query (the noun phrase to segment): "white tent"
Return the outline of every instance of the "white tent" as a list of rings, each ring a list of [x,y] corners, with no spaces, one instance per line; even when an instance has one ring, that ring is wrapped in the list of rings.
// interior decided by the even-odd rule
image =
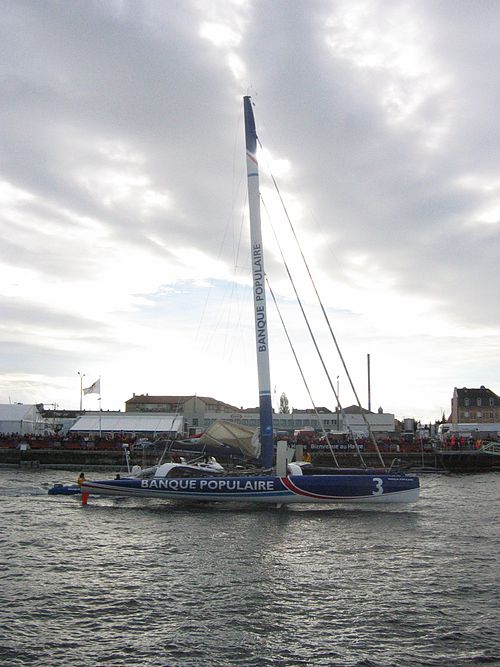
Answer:
[[[12,404],[0,404],[0,433],[4,434],[15,433],[22,435],[34,434],[39,432],[43,429],[45,422],[36,405]]]
[[[135,414],[110,415],[104,414],[82,415],[70,429],[71,433],[148,433],[150,434],[182,433],[183,425],[183,418],[177,415],[157,414],[152,415],[148,414],[141,415]]]

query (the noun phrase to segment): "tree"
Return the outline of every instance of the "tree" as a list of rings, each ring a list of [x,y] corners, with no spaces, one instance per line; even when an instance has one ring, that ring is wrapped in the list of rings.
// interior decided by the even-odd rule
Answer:
[[[282,414],[290,414],[289,402],[287,397],[285,393],[283,392],[280,397],[280,402],[279,413]]]

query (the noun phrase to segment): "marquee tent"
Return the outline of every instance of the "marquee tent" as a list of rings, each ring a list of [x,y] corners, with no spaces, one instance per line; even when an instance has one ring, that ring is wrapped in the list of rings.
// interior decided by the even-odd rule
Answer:
[[[122,433],[149,434],[173,434],[182,433],[183,427],[183,418],[177,415],[159,414],[152,415],[150,414],[140,415],[136,414],[130,415],[125,414],[121,415],[94,414],[81,416],[70,429],[70,433],[109,433],[118,434]]]

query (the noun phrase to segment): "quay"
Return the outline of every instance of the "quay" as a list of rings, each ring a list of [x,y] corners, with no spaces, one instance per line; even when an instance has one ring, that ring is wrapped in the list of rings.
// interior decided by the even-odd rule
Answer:
[[[0,467],[17,467],[27,469],[41,469],[98,470],[112,469],[117,471],[126,470],[126,460],[123,448],[69,449],[62,447],[19,449],[21,448],[0,448]],[[392,467],[415,472],[455,472],[459,473],[500,471],[500,456],[487,454],[477,450],[436,450],[432,451],[381,452],[387,468]],[[138,465],[145,467],[155,465],[164,447],[139,450],[131,450],[129,457],[131,466]],[[335,453],[340,467],[360,467],[360,460],[356,453],[351,451],[339,451]],[[334,466],[330,452],[312,452],[313,463],[322,466]],[[374,452],[363,452],[363,459],[368,467],[380,468],[380,460]],[[183,451],[179,444],[169,451],[182,455]],[[226,457],[216,453],[217,458],[224,464]],[[184,453],[193,456],[193,450]]]

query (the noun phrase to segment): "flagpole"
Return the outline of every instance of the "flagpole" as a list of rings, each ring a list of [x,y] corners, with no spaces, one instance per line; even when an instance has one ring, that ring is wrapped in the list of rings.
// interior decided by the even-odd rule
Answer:
[[[83,391],[83,379],[85,376],[86,375],[78,371],[77,374],[79,375],[80,379],[80,413],[82,413],[82,409]]]

